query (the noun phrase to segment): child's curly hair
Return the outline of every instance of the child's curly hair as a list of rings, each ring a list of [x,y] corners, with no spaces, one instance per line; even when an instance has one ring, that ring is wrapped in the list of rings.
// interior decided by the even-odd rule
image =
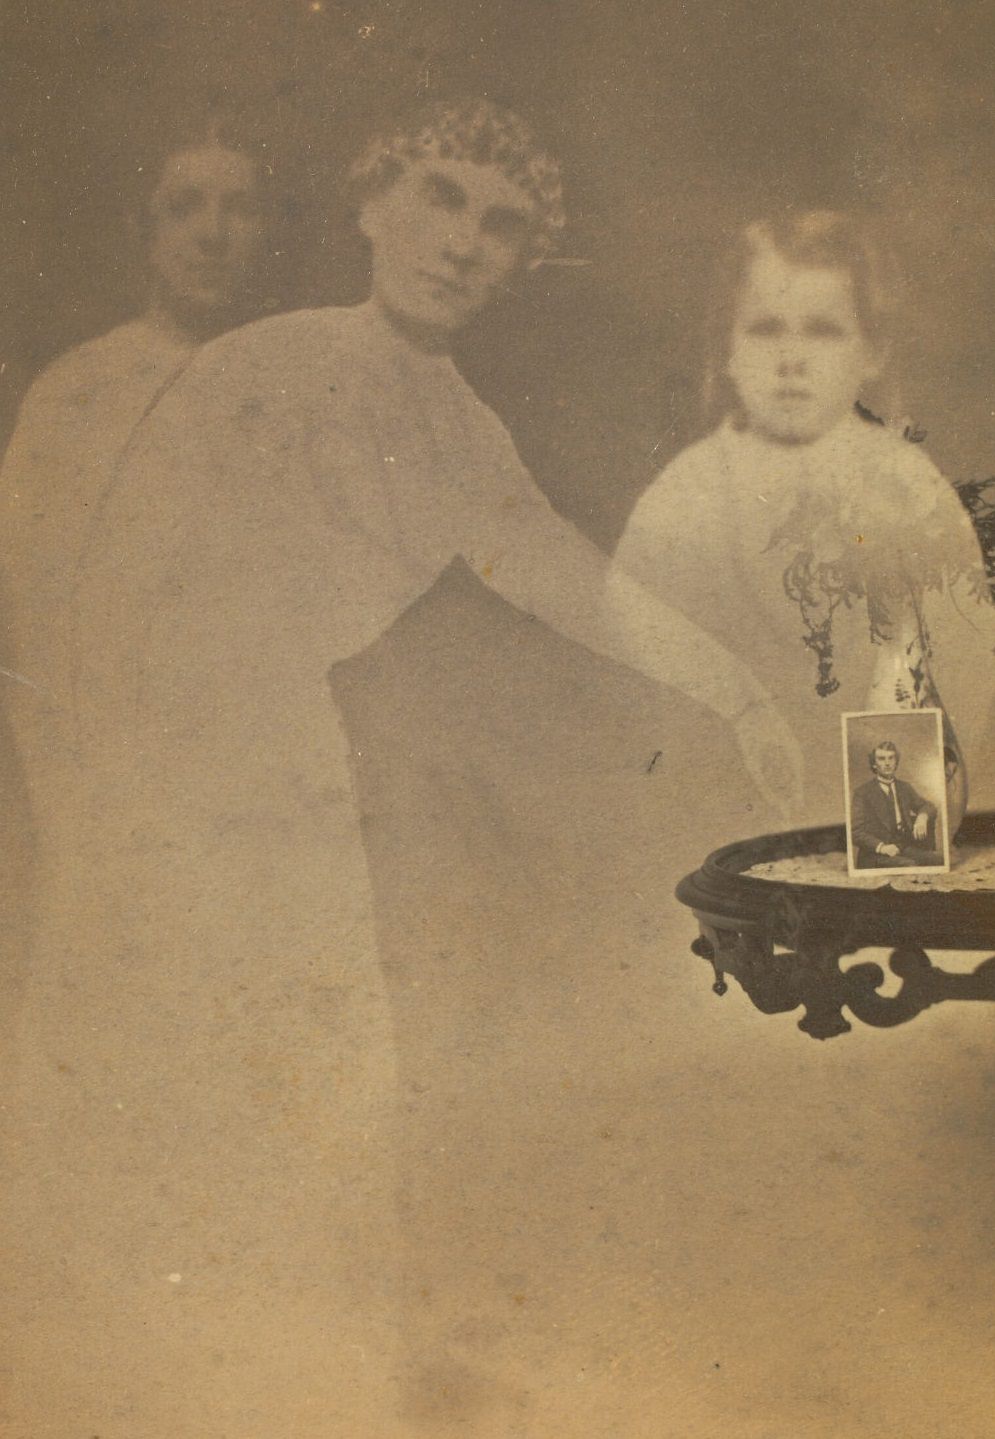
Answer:
[[[516,183],[533,202],[530,245],[532,259],[540,259],[553,250],[566,221],[559,164],[539,145],[528,125],[514,113],[485,99],[456,101],[435,101],[414,111],[397,125],[375,136],[350,169],[348,177],[354,206],[358,208],[367,198],[392,184],[403,172],[408,161],[429,155],[496,166],[505,176]]]

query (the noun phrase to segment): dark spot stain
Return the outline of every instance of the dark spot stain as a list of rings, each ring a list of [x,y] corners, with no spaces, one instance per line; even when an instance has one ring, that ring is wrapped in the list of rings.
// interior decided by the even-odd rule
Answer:
[[[870,409],[857,400],[855,403],[855,409],[862,419],[879,426],[884,426],[885,422],[882,418],[878,416]]]

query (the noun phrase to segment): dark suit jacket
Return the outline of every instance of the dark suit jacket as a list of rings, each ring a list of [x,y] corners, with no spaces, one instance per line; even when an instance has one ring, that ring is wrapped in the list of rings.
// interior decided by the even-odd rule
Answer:
[[[895,782],[897,797],[904,824],[899,828],[892,799],[875,778],[868,781],[853,792],[851,808],[851,829],[857,867],[879,867],[882,857],[877,854],[877,844],[896,844],[905,854],[906,862],[916,862],[915,848],[935,849],[935,837],[931,832],[923,842],[914,841],[912,835],[913,823],[920,813],[926,813],[931,822],[935,821],[936,806],[918,794],[912,785],[900,779]]]

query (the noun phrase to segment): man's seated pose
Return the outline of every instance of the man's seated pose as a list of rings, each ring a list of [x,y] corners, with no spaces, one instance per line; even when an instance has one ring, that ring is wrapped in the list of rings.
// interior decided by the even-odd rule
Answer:
[[[943,854],[936,837],[936,806],[920,795],[910,783],[896,778],[900,755],[894,741],[884,740],[869,753],[869,761],[874,777],[859,787],[852,796],[851,830],[857,868],[868,868],[943,864]]]

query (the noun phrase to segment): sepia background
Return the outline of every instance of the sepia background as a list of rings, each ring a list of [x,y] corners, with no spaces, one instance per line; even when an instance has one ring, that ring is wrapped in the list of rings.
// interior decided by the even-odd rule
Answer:
[[[151,8],[130,0],[97,0],[79,7],[60,1],[42,8],[14,2],[4,6],[2,143],[5,279],[2,418],[8,428],[20,390],[44,361],[130,312],[141,277],[126,221],[144,151],[164,122],[207,94],[249,108],[270,145],[276,181],[286,187],[288,225],[270,299],[279,307],[354,297],[363,269],[338,200],[338,178],[365,133],[385,113],[419,95],[471,90],[523,109],[564,159],[573,224],[566,248],[590,267],[541,272],[494,322],[504,333],[479,337],[470,368],[506,417],[537,476],[563,510],[606,544],[617,536],[635,494],[697,428],[700,337],[712,258],[734,225],[781,202],[868,207],[881,213],[905,264],[910,294],[899,352],[906,411],[928,433],[934,459],[956,479],[990,473],[993,421],[988,382],[988,307],[995,284],[995,164],[990,112],[991,8],[985,3],[784,0],[691,7],[664,0],[465,0],[257,0]]]
[[[338,669],[336,695],[365,755],[358,776],[384,966],[392,987],[406,1127],[401,1163],[408,1260],[398,1435],[796,1439],[985,1439],[995,1407],[992,1358],[993,1067],[988,1006],[947,1006],[896,1032],[857,1032],[821,1045],[798,1033],[795,1016],[761,1017],[735,988],[720,1002],[689,946],[694,923],[671,899],[675,881],[734,833],[772,830],[727,744],[728,770],[697,783],[695,752],[723,752],[719,725],[675,693],[662,705],[645,684],[514,612],[457,564],[372,650]],[[991,142],[992,11],[984,4],[770,0],[691,7],[668,0],[244,0],[153,8],[136,0],[30,6],[23,0],[4,11],[2,425],[8,433],[23,389],[48,359],[137,309],[143,278],[128,216],[142,160],[162,121],[208,95],[244,107],[270,148],[283,217],[266,309],[353,301],[363,293],[365,256],[340,201],[342,170],[378,119],[418,95],[477,92],[522,109],[563,158],[572,220],[561,266],[543,266],[464,342],[461,367],[507,423],[535,476],[560,511],[609,549],[642,487],[703,427],[698,382],[713,259],[737,224],[782,202],[868,207],[879,214],[904,262],[906,306],[894,353],[905,413],[953,479],[995,471],[990,305],[995,279],[995,149]],[[43,1305],[36,1307],[20,1404],[35,1407],[30,1439],[207,1439],[172,1369],[110,1363],[95,1379],[85,1337],[60,1332],[56,1364]],[[319,1414],[267,1439],[334,1439]]]

